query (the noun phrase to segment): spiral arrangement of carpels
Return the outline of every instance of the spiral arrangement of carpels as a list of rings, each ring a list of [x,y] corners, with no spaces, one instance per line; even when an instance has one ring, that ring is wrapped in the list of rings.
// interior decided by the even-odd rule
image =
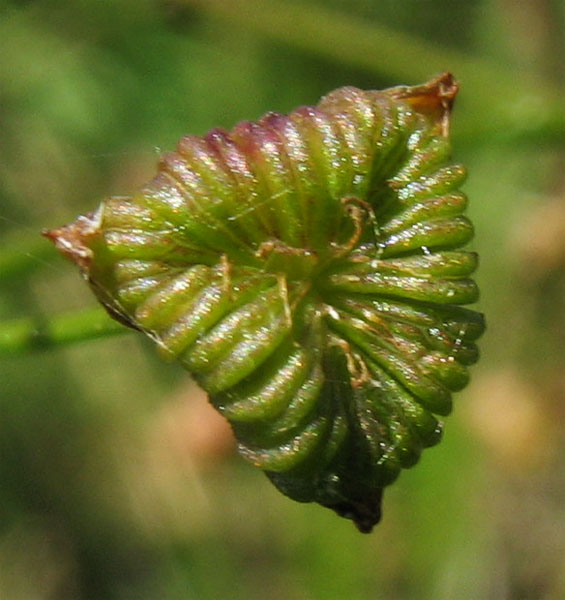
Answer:
[[[416,463],[422,449],[439,442],[442,427],[434,415],[448,415],[453,393],[468,384],[467,367],[479,358],[475,342],[484,329],[482,315],[459,306],[477,301],[478,289],[470,277],[477,265],[477,254],[459,249],[473,237],[472,223],[464,216],[467,198],[458,190],[466,175],[462,166],[449,164],[449,114],[458,87],[449,73],[421,86],[367,92],[348,86],[326,95],[316,107],[301,107],[287,115],[269,113],[257,122],[243,122],[229,132],[216,128],[203,137],[182,137],[176,152],[162,157],[156,177],[132,196],[108,198],[95,212],[46,235],[76,262],[110,315],[150,336],[165,354],[177,358],[209,395],[212,404],[232,423],[241,455],[265,472],[281,491],[297,501],[315,501],[354,521],[360,530],[367,533],[379,519],[382,490],[404,469]]]

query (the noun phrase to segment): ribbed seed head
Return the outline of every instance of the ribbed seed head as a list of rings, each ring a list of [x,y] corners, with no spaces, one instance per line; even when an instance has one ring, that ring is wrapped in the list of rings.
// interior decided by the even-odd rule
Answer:
[[[348,86],[330,93],[315,107],[301,107],[287,115],[268,113],[258,122],[243,122],[229,132],[217,129],[202,137],[187,136],[180,141],[176,152],[162,157],[157,176],[133,196],[106,199],[95,213],[46,234],[76,262],[111,315],[152,337],[164,353],[177,358],[209,394],[211,402],[232,424],[242,456],[264,471],[281,491],[299,501],[316,501],[355,521],[361,531],[369,531],[379,519],[382,488],[418,460],[421,450],[440,441],[441,427],[435,416],[450,413],[452,393],[468,383],[467,366],[478,360],[475,341],[483,331],[483,316],[459,306],[477,301],[477,287],[470,277],[477,265],[477,255],[459,249],[473,237],[472,224],[463,215],[467,198],[458,190],[466,171],[459,165],[446,164],[450,151],[448,136],[450,109],[458,87],[448,73],[423,86],[366,92]]]

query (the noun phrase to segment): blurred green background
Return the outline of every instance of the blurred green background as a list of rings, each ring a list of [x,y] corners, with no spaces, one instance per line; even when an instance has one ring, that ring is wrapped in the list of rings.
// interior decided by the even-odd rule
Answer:
[[[0,598],[14,600],[126,599],[423,600],[564,600],[565,592],[565,2],[557,0],[0,0]],[[371,89],[425,81],[450,69],[462,84],[453,119],[454,158],[469,167],[468,191],[482,265],[478,274],[488,326],[471,386],[459,396],[443,442],[385,493],[384,520],[369,537],[357,533],[352,524],[317,506],[296,504],[278,493],[261,474],[235,456],[230,434],[180,367],[159,360],[150,344],[133,333],[38,352],[17,352],[5,341],[13,320],[30,317],[45,325],[62,313],[95,306],[94,298],[71,265],[58,256],[38,231],[72,221],[78,213],[92,210],[104,195],[128,193],[152,176],[156,159],[183,135],[256,118],[268,110],[287,112],[345,84]]]

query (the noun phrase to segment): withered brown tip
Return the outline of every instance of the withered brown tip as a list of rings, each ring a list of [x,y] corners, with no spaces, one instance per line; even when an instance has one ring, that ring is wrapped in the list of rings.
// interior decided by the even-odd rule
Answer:
[[[52,241],[60,252],[78,265],[82,272],[88,272],[92,257],[92,252],[88,246],[88,241],[100,231],[100,213],[97,211],[80,217],[74,222],[68,225],[62,227],[49,230],[42,230],[42,235]]]
[[[392,88],[388,91],[392,97],[405,100],[408,103],[417,111],[430,117],[437,125],[441,135],[447,137],[449,133],[450,117],[454,101],[460,87],[451,72],[445,72],[437,77],[422,85],[413,87],[403,86]]]

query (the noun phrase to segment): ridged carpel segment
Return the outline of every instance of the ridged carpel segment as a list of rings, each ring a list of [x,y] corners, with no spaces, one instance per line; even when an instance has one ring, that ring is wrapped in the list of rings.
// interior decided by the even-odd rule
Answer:
[[[208,393],[214,406],[232,422],[242,456],[263,470],[283,492],[300,501],[315,501],[353,519],[362,531],[368,531],[380,517],[381,489],[393,481],[401,469],[415,465],[422,449],[439,442],[442,427],[435,415],[449,414],[453,394],[468,383],[468,366],[478,359],[475,342],[485,328],[480,314],[459,306],[477,301],[479,291],[471,277],[477,265],[477,255],[460,249],[473,237],[472,223],[463,215],[468,199],[458,190],[465,177],[464,167],[449,164],[449,113],[457,87],[448,73],[424,86],[367,92],[351,87],[335,90],[314,107],[301,107],[286,116],[270,112],[257,122],[242,122],[230,132],[217,128],[203,137],[184,136],[175,152],[161,158],[158,175],[133,196],[107,199],[96,213],[48,234],[78,265],[111,315],[153,337],[165,355],[176,357]]]

